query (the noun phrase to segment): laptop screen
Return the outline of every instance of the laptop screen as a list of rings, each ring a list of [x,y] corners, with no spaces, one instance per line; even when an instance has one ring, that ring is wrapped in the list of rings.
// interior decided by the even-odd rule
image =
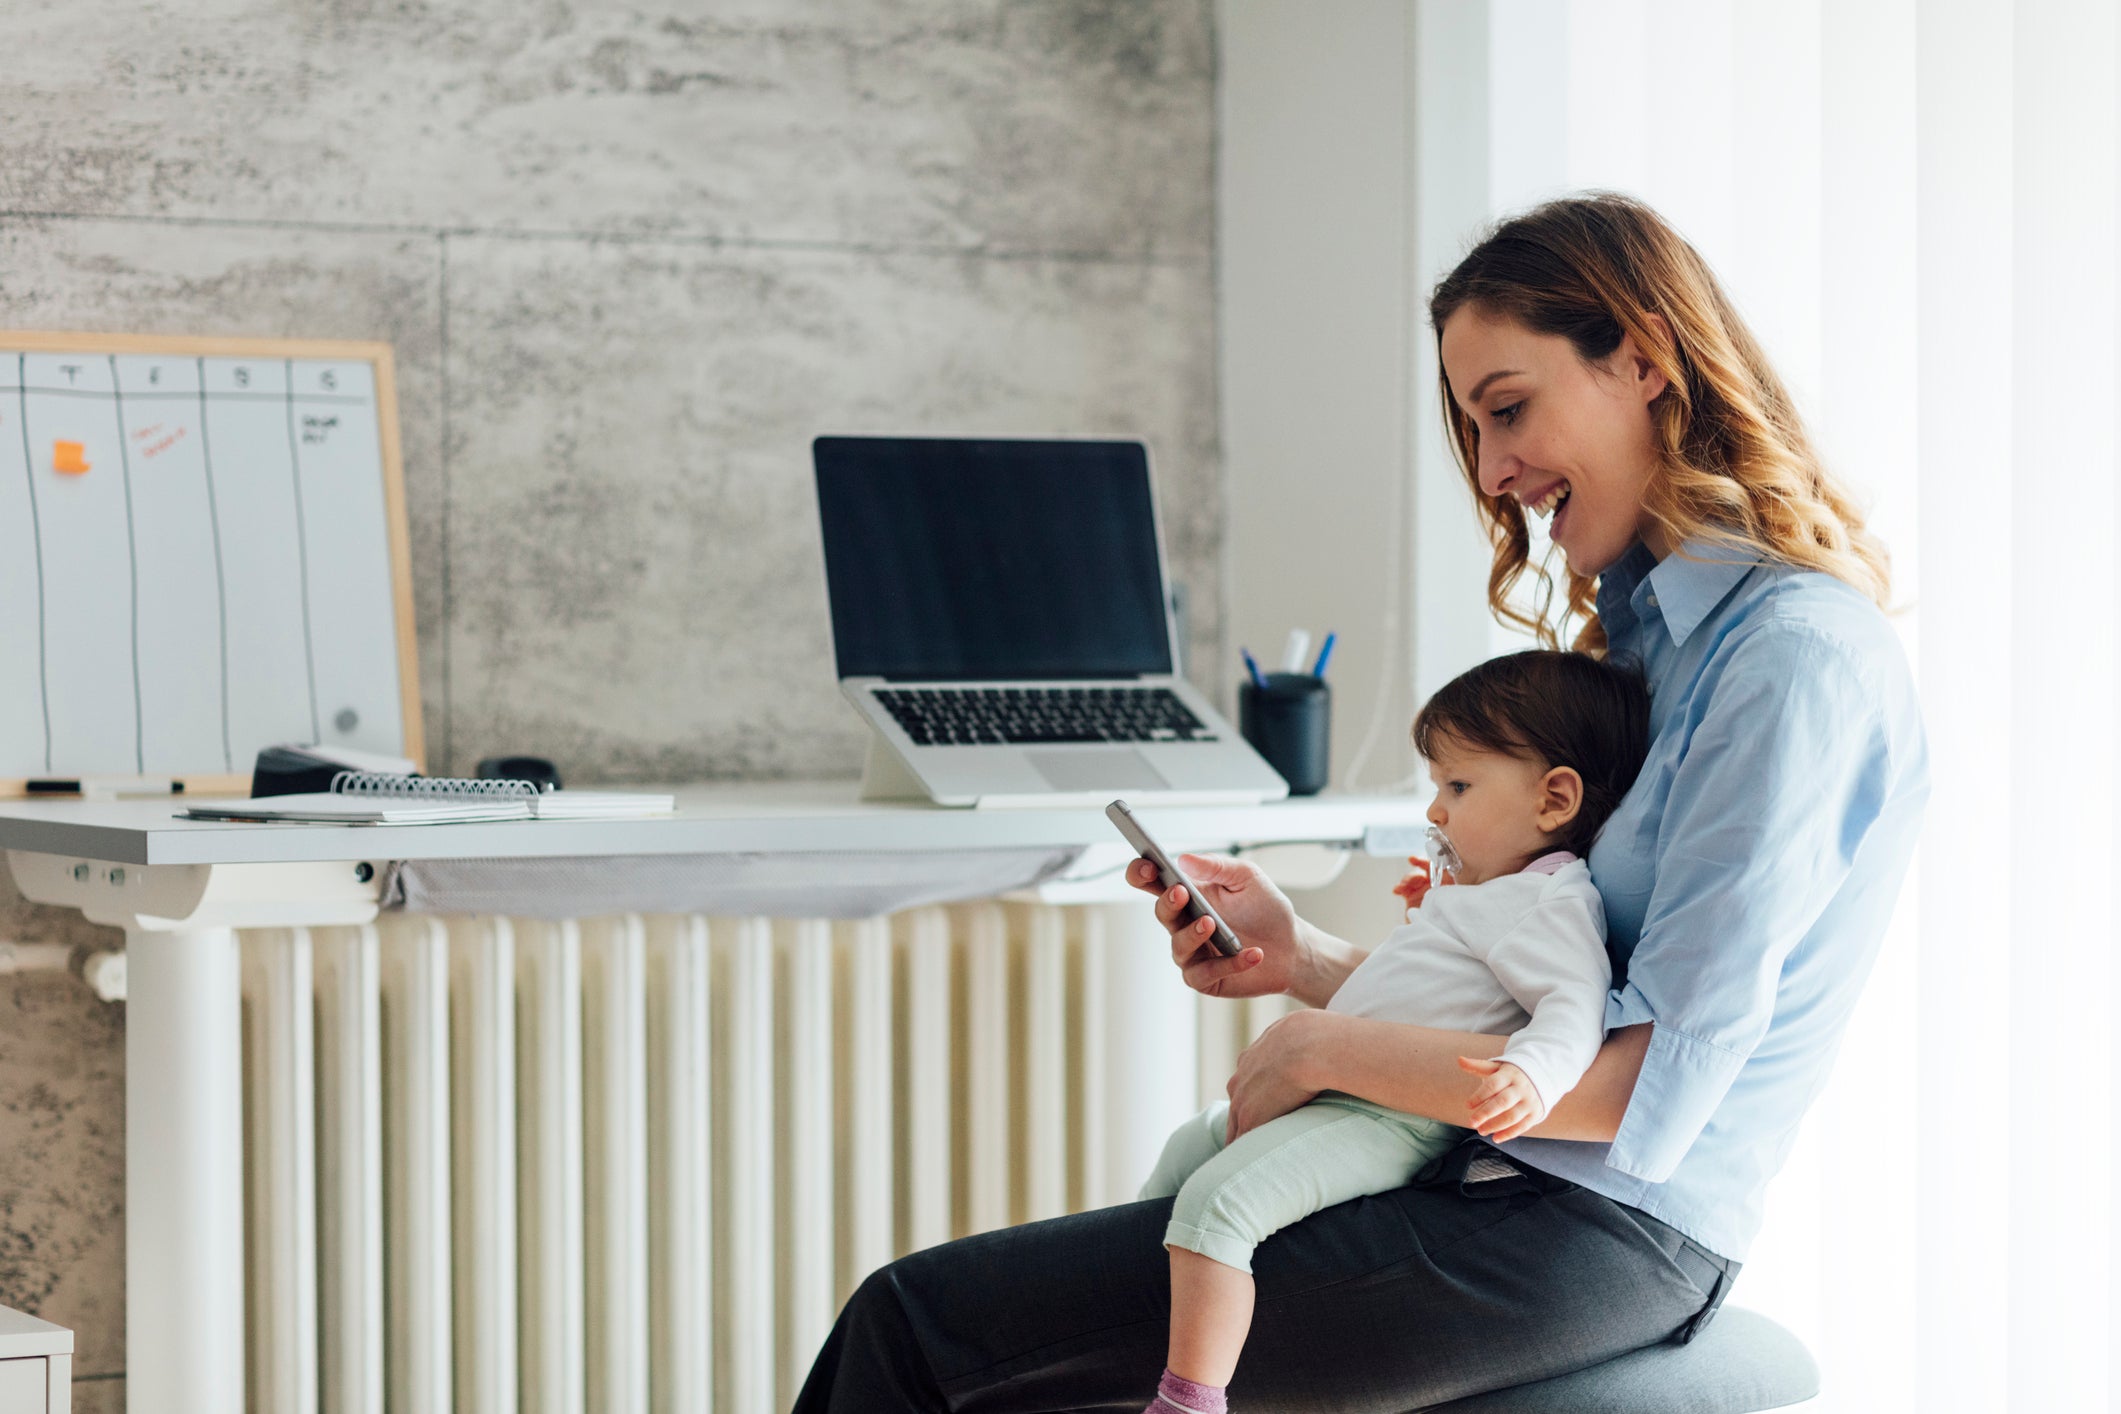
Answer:
[[[979,679],[1098,677],[1173,671],[1146,454],[1139,442],[1106,442],[820,437],[813,446],[836,656],[840,677]]]

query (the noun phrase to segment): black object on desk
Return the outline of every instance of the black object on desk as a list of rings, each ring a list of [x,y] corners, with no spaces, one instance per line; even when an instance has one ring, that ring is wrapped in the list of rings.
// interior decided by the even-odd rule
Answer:
[[[1239,684],[1239,725],[1241,734],[1287,782],[1291,795],[1311,795],[1324,787],[1329,777],[1331,692],[1326,680],[1308,673],[1265,673],[1265,689],[1247,679]]]
[[[561,779],[554,764],[549,760],[532,756],[499,756],[481,759],[474,770],[478,779],[499,779],[526,780],[547,790],[561,789]]]
[[[285,795],[327,792],[336,776],[349,769],[363,769],[318,748],[291,744],[270,746],[260,749],[255,759],[250,795],[254,799]]]

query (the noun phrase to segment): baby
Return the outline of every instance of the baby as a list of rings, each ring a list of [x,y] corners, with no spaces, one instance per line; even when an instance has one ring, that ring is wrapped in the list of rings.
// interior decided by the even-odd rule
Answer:
[[[1639,671],[1577,654],[1529,650],[1485,662],[1440,689],[1415,718],[1414,739],[1437,788],[1428,816],[1454,846],[1462,865],[1452,888],[1408,891],[1417,909],[1353,970],[1327,1004],[1330,1011],[1434,1028],[1510,1036],[1500,1060],[1460,1058],[1480,1078],[1468,1106],[1468,1125],[1498,1143],[1526,1133],[1579,1080],[1600,1048],[1610,975],[1603,908],[1583,856],[1641,768],[1649,740],[1647,692]],[[1327,1206],[1401,1186],[1469,1131],[1329,1089],[1302,1106],[1227,1141],[1228,1103],[1216,1103],[1174,1132],[1139,1197],[1178,1196],[1164,1239],[1172,1261],[1170,1361],[1149,1414],[1219,1414],[1252,1318],[1251,1251],[1271,1233]]]

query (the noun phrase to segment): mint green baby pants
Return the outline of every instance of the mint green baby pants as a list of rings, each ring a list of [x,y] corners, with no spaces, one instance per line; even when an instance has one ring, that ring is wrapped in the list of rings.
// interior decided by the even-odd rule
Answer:
[[[1305,1216],[1353,1198],[1400,1187],[1438,1155],[1452,1148],[1468,1131],[1335,1091],[1325,1091],[1307,1104],[1227,1141],[1228,1102],[1217,1102],[1175,1130],[1138,1198],[1177,1197],[1164,1241],[1250,1274],[1252,1250],[1270,1234]]]

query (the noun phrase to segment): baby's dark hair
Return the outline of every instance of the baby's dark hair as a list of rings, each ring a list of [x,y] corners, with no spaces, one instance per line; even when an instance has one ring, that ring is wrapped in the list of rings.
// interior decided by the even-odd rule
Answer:
[[[1553,846],[1586,857],[1600,830],[1634,782],[1646,757],[1649,739],[1649,693],[1643,672],[1632,659],[1605,660],[1574,652],[1529,649],[1485,661],[1441,687],[1418,712],[1413,728],[1414,744],[1425,759],[1433,759],[1440,744],[1504,755],[1577,771],[1584,785],[1583,801],[1577,814],[1557,835]]]

